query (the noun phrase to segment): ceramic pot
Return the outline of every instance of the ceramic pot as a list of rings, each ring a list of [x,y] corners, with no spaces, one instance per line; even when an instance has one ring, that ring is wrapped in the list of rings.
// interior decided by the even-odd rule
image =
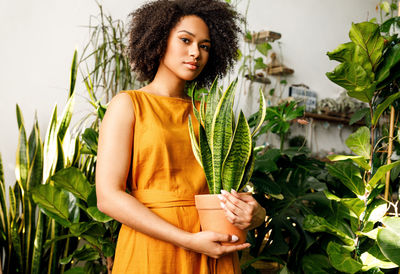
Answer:
[[[195,195],[195,202],[197,210],[199,215],[201,227],[202,231],[211,231],[220,233],[224,234],[235,235],[239,237],[238,241],[231,243],[221,243],[224,245],[235,245],[240,244],[246,242],[246,237],[247,231],[242,230],[238,228],[228,221],[223,210],[220,205],[220,201],[217,196],[217,194],[203,194],[201,195]],[[239,193],[239,195],[247,195],[252,193]]]

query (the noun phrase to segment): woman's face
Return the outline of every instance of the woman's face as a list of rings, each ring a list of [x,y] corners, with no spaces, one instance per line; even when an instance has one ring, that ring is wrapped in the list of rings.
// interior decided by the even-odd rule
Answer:
[[[160,62],[160,66],[159,69],[164,69],[181,80],[190,81],[196,78],[201,72],[208,60],[211,43],[209,35],[209,30],[205,22],[200,18],[194,15],[190,15],[182,17],[175,27],[170,32],[167,43],[167,47],[164,55]]]

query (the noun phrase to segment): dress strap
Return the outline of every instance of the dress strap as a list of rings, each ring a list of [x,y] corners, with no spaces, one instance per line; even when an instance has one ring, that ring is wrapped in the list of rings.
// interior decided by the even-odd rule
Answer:
[[[183,196],[178,194],[174,192],[163,191],[161,190],[147,189],[145,190],[137,190],[132,192],[133,196],[147,207],[150,208],[165,208],[172,207],[191,206],[195,206],[194,195],[189,195]]]

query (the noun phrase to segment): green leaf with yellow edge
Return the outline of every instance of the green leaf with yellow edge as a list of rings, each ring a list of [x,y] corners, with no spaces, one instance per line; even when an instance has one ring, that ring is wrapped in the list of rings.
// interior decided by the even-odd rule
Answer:
[[[400,217],[384,217],[382,220],[384,227],[380,227],[377,235],[377,239],[378,245],[383,254],[390,260],[399,266],[400,266]]]
[[[366,209],[365,205],[363,201],[357,198],[340,198],[330,192],[326,190],[323,191],[327,199],[336,201],[341,203],[351,211],[359,218],[361,215]]]
[[[366,127],[364,126],[359,128],[358,127],[357,131],[349,135],[345,142],[346,144],[356,155],[361,156],[366,159],[370,159],[370,152],[371,154],[370,145],[370,130]]]
[[[203,165],[200,156],[200,151],[199,147],[198,142],[195,135],[192,121],[191,117],[189,114],[188,124],[189,130],[189,134],[191,142],[192,150],[196,159],[199,164],[203,167]]]
[[[399,98],[400,98],[400,92],[398,92],[396,93],[391,95],[385,99],[382,103],[378,105],[374,113],[371,121],[372,125],[376,125],[378,123],[379,119],[382,114],[393,102]]]
[[[378,246],[375,244],[367,251],[361,254],[360,259],[361,260],[363,264],[362,271],[367,271],[371,269],[376,267],[382,269],[389,269],[397,267],[397,265],[392,262],[388,261],[388,260],[382,253]]]
[[[355,273],[359,271],[364,266],[360,262],[353,259],[351,253],[354,249],[354,247],[341,245],[335,242],[331,241],[328,245],[326,250],[330,261],[333,267],[340,271],[348,273]]]
[[[231,144],[228,155],[224,161],[222,168],[222,179],[223,189],[227,190],[234,189],[238,192],[245,170],[245,168],[248,162],[251,155],[252,149],[252,142],[250,129],[246,119],[242,111],[241,111],[239,115],[238,121]]]
[[[200,124],[199,126],[199,139],[200,157],[205,174],[210,193],[211,194],[219,194],[221,190],[221,184],[219,184],[215,183],[214,179],[214,175],[211,151],[207,140],[206,133],[204,129]]]

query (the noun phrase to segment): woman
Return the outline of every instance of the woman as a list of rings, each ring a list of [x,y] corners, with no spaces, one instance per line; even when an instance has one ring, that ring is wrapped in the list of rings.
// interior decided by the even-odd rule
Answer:
[[[123,224],[118,238],[113,273],[240,273],[236,251],[249,247],[248,243],[237,245],[220,245],[224,242],[235,242],[237,237],[206,231],[201,232],[197,212],[194,206],[194,195],[208,192],[203,170],[196,161],[191,150],[188,128],[188,114],[194,116],[190,98],[185,93],[185,84],[194,81],[200,86],[208,86],[216,76],[222,76],[233,63],[237,52],[238,16],[227,3],[215,0],[182,0],[172,1],[160,0],[146,4],[133,13],[130,31],[129,54],[133,68],[143,80],[151,81],[148,85],[136,91],[124,91],[113,98],[109,105],[100,129],[96,178],[98,208]],[[265,210],[251,197],[240,198],[235,192],[224,192],[220,198],[228,219],[243,230],[260,225],[265,217]]]

